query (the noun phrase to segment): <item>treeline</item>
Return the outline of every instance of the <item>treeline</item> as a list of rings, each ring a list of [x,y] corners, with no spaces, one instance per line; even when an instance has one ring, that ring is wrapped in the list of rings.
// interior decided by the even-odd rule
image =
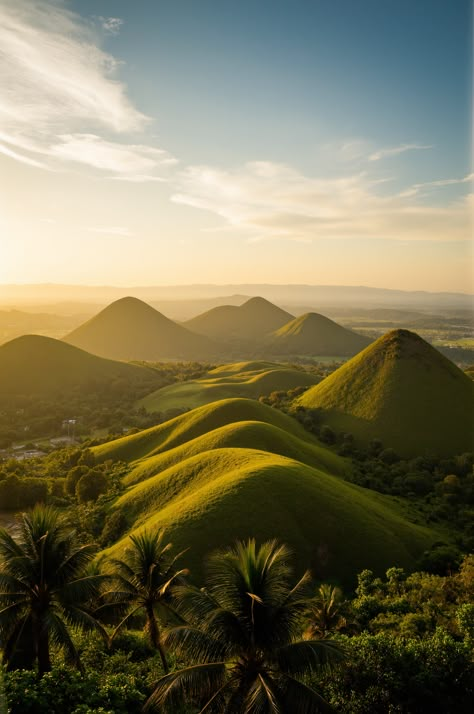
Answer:
[[[391,567],[382,579],[367,570],[360,573],[352,597],[330,584],[316,584],[309,573],[295,576],[289,549],[274,541],[258,545],[251,540],[210,555],[207,580],[203,589],[192,586],[186,566],[186,553],[176,554],[161,530],[134,535],[119,559],[95,561],[93,547],[76,538],[57,512],[40,507],[22,517],[19,532],[14,537],[0,529],[0,633],[6,665],[5,688],[10,714],[110,714],[148,712],[244,714],[335,711],[345,714],[467,714],[471,709],[474,686],[474,556],[465,557],[457,570],[443,577]]]

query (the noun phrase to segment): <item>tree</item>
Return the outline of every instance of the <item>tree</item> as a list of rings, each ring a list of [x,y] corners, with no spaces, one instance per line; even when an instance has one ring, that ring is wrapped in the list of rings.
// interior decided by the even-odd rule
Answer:
[[[347,622],[341,611],[343,603],[342,591],[338,588],[329,584],[322,584],[318,589],[316,596],[310,600],[308,606],[309,624],[304,634],[308,639],[317,638],[325,638],[329,633],[340,630],[346,626]]]
[[[272,540],[257,548],[254,539],[213,555],[209,563],[208,589],[181,587],[174,590],[178,611],[188,623],[172,628],[165,636],[166,644],[191,660],[191,666],[161,677],[144,710],[175,711],[184,694],[200,705],[202,713],[216,711],[226,714],[246,714],[288,712],[309,714],[329,709],[327,702],[299,678],[322,666],[342,658],[342,650],[330,640],[306,641],[297,639],[302,614],[307,604],[305,594],[310,577],[308,572],[293,586],[288,548]]]
[[[90,544],[83,545],[78,542],[75,535],[60,518],[60,513],[51,507],[37,506],[33,511],[20,517],[17,532],[14,536],[4,529],[0,529],[0,639],[3,645],[5,659],[10,667],[14,666],[14,660],[17,649],[23,645],[30,649],[30,667],[37,661],[39,677],[51,669],[50,649],[51,643],[64,649],[69,660],[81,667],[78,654],[71,638],[69,626],[87,629],[97,628],[105,637],[105,633],[86,605],[94,596],[103,577],[97,573],[87,574],[87,568],[94,556],[94,547]]]
[[[175,570],[175,564],[182,553],[170,557],[171,543],[164,544],[164,530],[159,530],[153,533],[147,532],[130,536],[131,546],[127,549],[124,560],[115,559],[111,561],[113,577],[115,581],[113,590],[105,594],[105,601],[110,600],[127,608],[128,612],[112,634],[112,639],[131,617],[140,611],[144,611],[146,619],[144,629],[153,647],[159,651],[165,673],[169,670],[164,646],[161,639],[161,627],[156,611],[158,606],[170,607],[170,590],[173,585],[184,582],[182,578],[189,573],[186,569]]]

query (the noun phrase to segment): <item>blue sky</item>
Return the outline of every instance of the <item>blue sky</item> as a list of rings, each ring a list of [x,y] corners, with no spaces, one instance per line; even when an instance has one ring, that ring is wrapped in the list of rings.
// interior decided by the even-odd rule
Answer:
[[[0,78],[7,78],[7,103],[0,107],[0,178],[9,177],[3,199],[1,282],[65,282],[134,284],[203,282],[304,282],[472,291],[472,144],[472,4],[467,0],[279,0],[138,0],[17,1],[0,0],[0,38],[6,54],[0,56]],[[29,255],[19,271],[17,258]]]

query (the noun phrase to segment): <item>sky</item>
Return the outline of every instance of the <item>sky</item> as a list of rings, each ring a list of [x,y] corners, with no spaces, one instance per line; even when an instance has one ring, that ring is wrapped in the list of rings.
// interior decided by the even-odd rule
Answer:
[[[62,283],[127,286],[202,283],[293,283],[371,286],[414,290],[473,292],[472,16],[472,0],[134,0],[0,0],[0,283]]]

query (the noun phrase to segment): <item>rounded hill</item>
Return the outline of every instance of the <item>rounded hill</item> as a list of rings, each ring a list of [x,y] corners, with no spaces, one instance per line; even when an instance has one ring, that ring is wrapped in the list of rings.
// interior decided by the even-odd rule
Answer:
[[[201,335],[194,334],[166,317],[145,302],[133,297],[125,297],[114,302],[88,321],[67,335],[63,341],[98,355],[112,359],[133,360],[189,359],[207,358],[217,350],[217,346]]]
[[[220,306],[212,309],[184,323],[186,327],[195,332],[220,341],[233,341],[252,342],[261,339],[263,335],[279,328],[294,317],[290,314],[262,297],[254,297],[239,306]]]
[[[125,364],[93,355],[73,346],[52,338],[35,335],[24,335],[0,346],[0,395],[14,395],[55,394],[67,390],[88,387],[120,379],[135,383],[149,384],[151,390],[160,380],[157,374],[148,368]]]
[[[401,456],[421,455],[427,453],[444,456],[473,450],[474,398],[474,383],[455,365],[415,333],[405,330],[393,330],[379,339],[316,386],[311,388],[295,401],[296,406],[322,410],[321,420],[339,431],[350,432],[363,444],[374,438],[380,439],[385,447],[393,447]]]
[[[284,354],[322,356],[353,356],[369,345],[371,340],[343,327],[332,320],[318,313],[310,312],[296,318],[271,334],[266,340],[266,352],[277,355]]]
[[[257,399],[261,396],[266,396],[275,391],[287,391],[300,387],[306,388],[317,384],[322,378],[304,371],[276,364],[255,362],[253,363],[240,363],[245,366],[240,372],[235,368],[239,365],[226,365],[210,372],[203,378],[172,385],[159,389],[141,400],[138,404],[149,411],[164,411],[177,408],[194,408],[217,400],[238,397]]]
[[[178,549],[189,548],[186,559],[196,582],[202,581],[204,559],[214,549],[232,544],[235,540],[253,537],[260,541],[275,537],[287,543],[294,549],[300,569],[310,565],[316,577],[334,578],[348,586],[353,586],[356,573],[367,566],[380,574],[393,563],[412,570],[420,554],[430,546],[436,536],[430,530],[410,523],[394,502],[290,458],[253,449],[239,448],[222,448],[200,453],[155,475],[131,488],[113,506],[131,525],[133,533],[146,528],[165,527],[169,538]],[[112,548],[113,555],[117,555],[126,544],[125,538]]]

